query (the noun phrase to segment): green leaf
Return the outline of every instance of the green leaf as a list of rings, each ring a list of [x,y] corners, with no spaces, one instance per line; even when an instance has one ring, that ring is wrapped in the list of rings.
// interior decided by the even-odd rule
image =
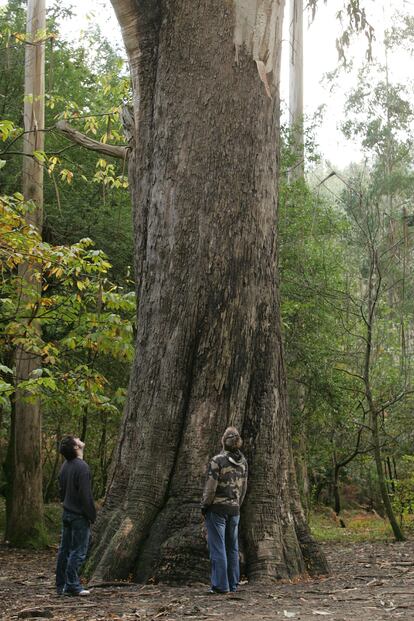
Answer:
[[[47,157],[44,151],[34,151],[33,154],[34,158],[40,163],[42,164],[46,162]]]
[[[8,396],[14,393],[14,386],[8,383],[1,380],[0,381],[0,394],[4,396]]]

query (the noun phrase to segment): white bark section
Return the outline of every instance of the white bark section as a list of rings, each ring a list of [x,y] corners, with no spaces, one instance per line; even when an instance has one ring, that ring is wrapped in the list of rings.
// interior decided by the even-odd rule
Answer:
[[[121,27],[121,31],[124,43],[128,56],[130,67],[130,71],[133,82],[137,72],[133,70],[138,66],[140,53],[139,44],[139,13],[137,8],[137,4],[135,0],[111,0],[116,16]],[[138,85],[133,83],[133,106],[135,113],[138,109],[139,97],[139,92]],[[137,128],[137,118],[135,118],[135,125]]]
[[[290,0],[290,77],[289,100],[290,124],[293,125],[302,123],[303,117],[303,10],[303,0]]]
[[[44,103],[45,81],[45,45],[43,40],[46,27],[46,17],[45,0],[29,0],[27,8],[27,34],[29,43],[25,49],[25,87],[24,110],[24,124],[23,151],[28,157],[23,157],[23,193],[26,200],[33,200],[36,205],[38,213],[34,215],[35,224],[41,232],[42,225],[43,193],[43,166],[33,157],[33,151],[44,151],[44,126],[45,110]]]
[[[138,14],[137,5],[134,0],[110,0],[113,6],[120,26],[125,47],[130,58],[139,52],[138,29]]]
[[[278,82],[278,69],[280,61],[280,45],[283,16],[284,0],[234,0],[234,4],[236,20],[235,24],[234,41],[236,52],[236,62],[238,58],[239,50],[244,46],[252,56],[253,60],[263,62],[267,73],[274,72],[274,82]]]
[[[304,177],[304,125],[303,121],[304,109],[303,78],[303,0],[290,0],[290,38],[289,71],[289,106],[290,126],[292,130],[294,139],[294,146],[296,158],[296,164],[290,172],[289,177],[291,181]]]

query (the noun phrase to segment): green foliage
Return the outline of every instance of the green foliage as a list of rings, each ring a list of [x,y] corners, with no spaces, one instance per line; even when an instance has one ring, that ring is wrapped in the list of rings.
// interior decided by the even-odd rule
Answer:
[[[9,0],[6,6],[0,8],[0,140],[1,210],[0,251],[2,263],[0,278],[0,358],[3,363],[0,373],[0,446],[2,459],[10,427],[10,400],[15,389],[13,350],[17,345],[41,356],[41,366],[24,385],[28,399],[41,397],[43,420],[43,464],[45,497],[56,498],[56,476],[60,461],[57,454],[57,442],[64,433],[75,433],[87,439],[87,458],[93,469],[96,495],[102,495],[125,397],[133,346],[135,303],[131,270],[133,241],[126,162],[99,157],[70,143],[55,127],[57,120],[66,119],[80,131],[104,143],[124,144],[119,114],[120,104],[130,99],[130,83],[125,61],[92,23],[76,43],[64,39],[59,32],[62,21],[72,18],[72,11],[55,2],[47,11],[47,32],[35,35],[45,40],[46,60],[46,122],[45,151],[35,151],[34,157],[45,167],[43,240],[25,219],[31,208],[16,191],[21,185],[22,126],[26,4],[23,0]],[[27,260],[35,267],[36,277],[31,287],[23,286],[17,272]]]
[[[283,178],[280,188],[280,210],[279,215],[281,308],[287,367],[290,407],[293,420],[295,444],[303,451],[300,437],[306,436],[307,466],[313,473],[313,485],[321,488],[329,485],[332,475],[332,452],[338,461],[345,459],[354,450],[359,429],[352,395],[356,380],[340,370],[344,365],[343,356],[348,346],[343,325],[349,303],[345,295],[349,262],[347,255],[347,241],[350,231],[350,223],[344,211],[338,208],[331,197],[310,189],[306,182],[300,179],[291,184]],[[287,169],[292,167],[292,153],[288,135],[282,154],[282,167]],[[312,146],[311,153],[314,159],[315,151],[310,135],[306,142]]]
[[[97,155],[73,145],[55,129],[56,122],[64,117],[80,131],[104,143],[125,143],[118,113],[121,103],[130,99],[130,82],[125,67],[125,61],[94,25],[86,30],[77,45],[62,38],[59,31],[62,21],[71,17],[71,11],[55,3],[48,11],[46,53],[46,144],[44,152],[38,152],[34,155],[45,167],[44,209],[45,213],[43,239],[53,244],[72,244],[83,238],[93,238],[97,246],[109,256],[112,267],[111,276],[118,285],[124,285],[130,271],[133,244],[129,194],[125,190],[127,186],[126,162],[101,160],[97,166]],[[0,7],[0,37],[5,46],[0,44],[0,135],[0,162],[6,162],[1,173],[1,193],[11,196],[19,186],[21,177],[21,158],[15,156],[22,151],[21,127],[22,123],[23,95],[24,47],[20,33],[25,33],[25,4],[19,0],[11,0],[6,7]]]
[[[392,532],[390,527],[386,521],[375,514],[363,513],[355,511],[343,511],[342,518],[346,526],[346,528],[341,527],[333,512],[328,513],[325,511],[314,511],[311,515],[310,522],[311,532],[318,541],[337,543],[353,542],[355,543],[369,541],[392,541]]]
[[[414,528],[414,455],[403,455],[399,464],[403,474],[397,479],[392,480],[393,490],[392,497],[393,507],[396,513],[400,518],[401,524],[412,529]]]
[[[366,12],[364,7],[359,0],[344,0],[342,9],[337,12],[337,18],[342,26],[342,31],[336,41],[336,46],[339,59],[345,66],[347,63],[346,53],[351,41],[352,35],[359,32],[363,32],[367,40],[366,56],[368,60],[372,60],[372,44],[375,37],[373,28],[367,20]],[[308,0],[307,7],[311,10],[312,19],[314,19],[317,11],[318,3],[320,4],[322,0]],[[325,5],[328,0],[324,0]]]
[[[40,398],[44,409],[45,426],[54,434],[75,425],[87,415],[109,432],[112,439],[124,403],[126,379],[133,354],[133,325],[135,314],[135,294],[109,281],[108,274],[111,266],[103,252],[94,249],[91,240],[85,239],[70,246],[54,246],[43,241],[34,227],[28,223],[27,216],[33,206],[24,202],[20,193],[10,197],[0,197],[0,261],[3,267],[0,276],[0,352],[5,360],[12,359],[12,352],[18,347],[41,358],[41,365],[28,380],[19,383],[19,387],[26,391],[27,399]],[[6,364],[1,364],[0,399],[4,409],[9,410],[9,398],[14,394],[15,386],[12,368]],[[32,284],[20,278],[17,267],[30,264],[36,271]],[[105,477],[110,443],[105,443],[101,476]],[[98,486],[103,482],[97,476]],[[52,453],[55,445],[52,441]]]
[[[325,180],[313,191],[304,180],[289,184],[282,179],[280,195],[281,283],[282,315],[287,363],[289,393],[297,451],[305,451],[315,498],[332,502],[335,469],[339,466],[339,484],[344,488],[350,478],[367,491],[360,502],[377,506],[376,477],[372,469],[370,412],[374,411],[379,415],[381,449],[397,458],[406,450],[412,451],[412,434],[409,419],[412,407],[412,328],[414,319],[413,296],[413,230],[411,226],[411,202],[414,178],[412,171],[412,147],[413,104],[409,90],[393,83],[384,66],[370,63],[361,69],[358,84],[348,98],[344,132],[350,140],[359,139],[367,155],[365,165],[351,167],[344,173],[323,170],[318,177]],[[282,162],[287,170],[295,164],[287,135]]]
[[[91,240],[85,239],[71,246],[53,246],[43,241],[34,227],[28,223],[26,216],[31,207],[23,201],[21,195],[17,194],[13,197],[0,197],[0,258],[3,264],[0,286],[1,293],[0,322],[2,338],[0,346],[3,350],[14,350],[17,346],[41,357],[42,367],[27,381],[19,385],[31,395],[53,400],[60,399],[79,408],[91,403],[97,408],[118,411],[104,391],[108,381],[95,365],[97,356],[108,356],[126,363],[130,362],[133,354],[132,335],[132,322],[135,311],[134,294],[123,290],[110,282],[107,277],[110,264],[102,251],[93,249]],[[19,277],[16,268],[24,264],[32,265],[36,269],[34,283],[27,283]],[[13,387],[11,383],[4,382],[4,392],[10,393]],[[2,373],[10,376],[10,370],[3,366]]]

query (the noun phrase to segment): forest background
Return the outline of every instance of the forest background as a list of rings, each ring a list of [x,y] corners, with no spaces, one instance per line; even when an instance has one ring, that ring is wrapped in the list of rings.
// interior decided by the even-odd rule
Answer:
[[[377,27],[372,59],[359,62],[346,56],[326,79],[332,89],[351,72],[355,75],[339,122],[345,140],[357,147],[360,157],[339,171],[327,163],[315,140],[318,125],[324,125],[324,110],[305,121],[305,178],[291,178],[298,164],[291,127],[284,127],[279,223],[282,320],[297,473],[307,514],[326,505],[338,516],[344,508],[369,511],[394,519],[394,537],[410,531],[414,506],[414,473],[412,417],[414,325],[413,308],[413,169],[412,164],[413,92],[408,65],[406,79],[391,70],[401,53],[411,59],[414,42],[414,19],[406,2],[403,10],[392,15],[382,29]],[[19,347],[37,352],[43,364],[23,386],[33,400],[41,399],[43,496],[45,504],[57,501],[58,441],[67,432],[76,432],[87,444],[87,459],[93,471],[95,496],[102,499],[122,413],[133,352],[135,311],[134,276],[132,266],[133,240],[126,161],[84,150],[69,141],[55,125],[62,120],[103,144],[127,144],[120,117],[128,110],[131,94],[125,59],[92,21],[76,43],[59,35],[72,10],[56,3],[49,9],[46,42],[46,148],[35,155],[45,168],[43,238],[39,237],[26,222],[31,208],[21,195],[21,159],[26,3],[13,0],[0,9],[0,190],[1,194],[0,425],[1,494],[7,498],[10,475],[10,444],[15,393],[14,351]],[[18,266],[30,255],[43,265],[41,303],[32,304],[30,291],[20,294]],[[48,542],[48,533],[39,531],[29,543],[37,547]]]

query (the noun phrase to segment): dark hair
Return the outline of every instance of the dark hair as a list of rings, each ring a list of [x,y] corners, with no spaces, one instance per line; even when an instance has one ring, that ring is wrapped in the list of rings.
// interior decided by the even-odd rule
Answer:
[[[238,430],[234,427],[228,427],[225,431],[222,438],[222,444],[224,449],[230,451],[235,451],[236,449],[240,449],[243,443]]]
[[[74,436],[66,436],[61,440],[60,444],[59,451],[67,460],[71,460],[77,458],[77,451],[76,453],[77,444]]]

